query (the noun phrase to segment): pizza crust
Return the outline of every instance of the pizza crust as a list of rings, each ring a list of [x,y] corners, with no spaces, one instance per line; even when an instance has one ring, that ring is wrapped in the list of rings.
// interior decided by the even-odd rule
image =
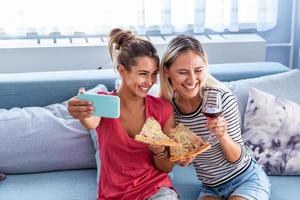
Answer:
[[[197,156],[197,155],[202,153],[212,147],[210,146],[212,145],[205,143],[207,144],[205,144],[201,146],[199,146],[199,148],[195,150],[188,153],[179,154],[175,155],[171,155],[169,159],[171,162],[175,162],[179,160],[185,159],[192,156]]]

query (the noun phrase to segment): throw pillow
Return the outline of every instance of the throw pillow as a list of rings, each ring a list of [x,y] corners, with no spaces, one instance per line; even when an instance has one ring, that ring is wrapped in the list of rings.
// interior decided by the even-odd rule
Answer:
[[[0,148],[0,171],[4,173],[28,173],[69,169],[73,169],[90,168],[95,167],[94,151],[90,137],[90,133],[75,119],[65,119],[54,115],[51,111],[44,107],[32,107],[18,108],[16,107],[9,110],[4,109],[0,109],[0,139],[1,143]],[[54,104],[50,106],[55,110],[66,109],[61,104]]]
[[[95,152],[91,138],[90,131],[83,127],[79,121],[72,118],[67,111],[66,102],[58,103],[43,107],[29,107],[19,108],[15,107],[11,109],[0,109],[0,139],[1,143],[0,148],[0,171],[7,174],[12,173],[28,173],[69,169],[95,168]]]
[[[236,81],[228,82],[226,83],[228,87],[236,97],[240,113],[241,113],[241,122],[243,122],[244,113],[246,108],[247,101],[250,88],[253,87],[263,91],[274,95],[300,104],[300,95],[299,88],[298,84],[300,83],[300,70],[295,69],[287,72],[271,75],[255,78],[247,79]],[[244,130],[243,126],[242,128],[243,132]]]
[[[249,91],[249,96],[244,118],[244,125],[245,131],[243,134],[246,144],[253,150],[255,156],[268,175],[300,175],[300,105],[282,98],[280,98],[253,88]]]

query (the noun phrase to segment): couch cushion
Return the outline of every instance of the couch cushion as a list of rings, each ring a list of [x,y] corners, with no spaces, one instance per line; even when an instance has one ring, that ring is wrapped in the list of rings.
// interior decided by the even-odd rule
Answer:
[[[67,111],[66,102],[62,104],[58,103],[43,107],[37,107],[13,108],[9,110],[4,109],[0,109],[0,139],[1,143],[0,148],[0,172],[7,173],[26,173],[70,169],[94,168],[95,164],[94,149],[90,135],[90,131],[83,127],[79,121],[72,118]],[[86,92],[92,93],[100,91],[107,90],[105,86],[101,84]]]
[[[37,107],[15,108],[8,110],[0,109],[0,139],[1,143],[0,148],[0,171],[4,173],[26,173],[70,169],[91,168],[95,168],[94,148],[90,136],[90,132],[86,129],[76,120],[71,118],[65,119],[54,115],[65,115],[62,113],[67,113],[65,105],[60,104],[54,104],[46,108],[47,107]]]
[[[95,178],[96,176],[96,170],[69,170],[67,171],[62,171],[43,173],[26,174],[18,175],[8,175],[6,180],[0,182],[0,199],[3,200],[38,200],[36,199],[49,200],[95,200],[97,193],[97,186]]]
[[[269,177],[271,184],[271,193],[270,200],[294,200],[299,199],[300,195],[300,189],[299,191],[300,181],[300,176],[269,176]]]
[[[256,158],[263,167],[267,174],[278,175],[300,175],[300,119],[299,115],[300,111],[300,105],[269,94],[253,88],[251,88],[246,109],[244,120],[244,126],[245,130],[243,134],[246,143],[254,152]]]
[[[195,200],[197,199],[199,195],[201,190],[202,184],[198,179],[196,176],[196,173],[194,168],[193,165],[191,165],[187,167],[181,167],[177,165],[176,165],[173,170],[173,183],[176,190],[183,200]]]
[[[241,80],[237,81],[227,82],[226,84],[233,93],[237,98],[240,114],[241,112],[241,119],[243,122],[243,116],[246,107],[248,96],[249,91],[252,86],[258,89],[288,100],[293,101],[300,104],[300,94],[299,90],[300,76],[300,71],[296,69],[286,72],[272,75],[256,78]]]

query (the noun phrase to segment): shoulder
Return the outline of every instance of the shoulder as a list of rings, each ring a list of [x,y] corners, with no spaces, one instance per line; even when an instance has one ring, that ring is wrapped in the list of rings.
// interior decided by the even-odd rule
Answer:
[[[216,88],[210,87],[205,89],[206,90],[213,91],[214,92],[218,92],[222,94],[222,95],[225,94],[232,94],[230,90],[226,88]]]
[[[161,106],[165,107],[165,106],[169,107],[167,106],[172,106],[171,103],[164,99],[160,97],[156,97],[149,95],[146,97],[148,102],[149,102],[149,105],[154,106]]]
[[[222,101],[223,114],[225,115],[227,113],[237,113],[238,111],[238,105],[237,100],[234,94],[229,90],[222,90],[222,89],[220,90],[222,95],[221,97]]]
[[[223,109],[231,108],[232,110],[232,106],[237,106],[237,100],[235,96],[229,89],[225,88],[209,88],[210,91],[214,91],[219,93],[221,94],[221,98],[222,104]]]
[[[223,103],[229,101],[236,101],[236,98],[234,94],[229,90],[219,89],[220,90],[222,95],[222,99]]]
[[[173,107],[171,103],[159,97],[154,97],[150,95],[149,94],[146,98],[148,114],[153,117],[160,123],[161,127],[165,127],[166,124],[173,112]]]
[[[226,88],[209,88],[210,91],[213,91],[221,93],[221,97],[223,101],[228,98],[232,99],[236,99],[235,98],[234,94],[228,89]]]

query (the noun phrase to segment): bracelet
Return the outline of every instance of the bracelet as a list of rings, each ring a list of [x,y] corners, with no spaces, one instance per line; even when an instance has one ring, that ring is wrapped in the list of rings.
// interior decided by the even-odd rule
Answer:
[[[166,154],[167,150],[165,147],[164,151],[154,154],[153,155],[159,158],[160,157],[162,157]]]

